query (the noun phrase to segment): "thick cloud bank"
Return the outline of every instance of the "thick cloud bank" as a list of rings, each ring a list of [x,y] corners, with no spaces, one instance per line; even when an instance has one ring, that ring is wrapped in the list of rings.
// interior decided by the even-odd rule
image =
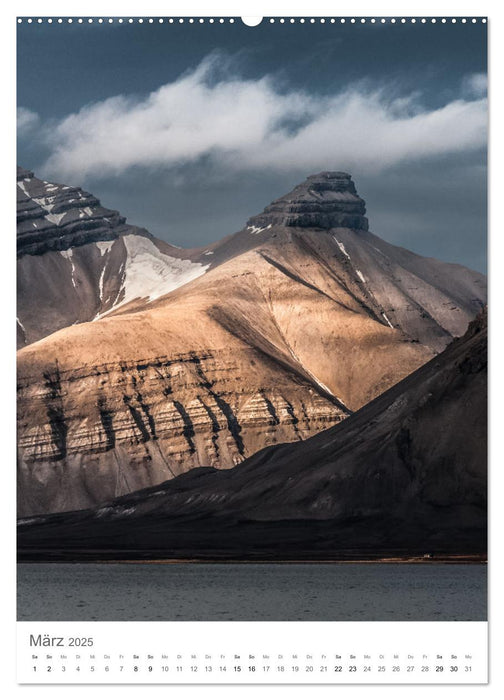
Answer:
[[[203,157],[211,159],[231,172],[268,168],[280,172],[294,169],[308,172],[335,168],[354,170],[356,165],[372,174],[408,160],[470,151],[486,144],[487,108],[485,75],[468,75],[460,89],[460,97],[433,111],[423,108],[419,94],[391,99],[388,89],[371,90],[362,83],[337,94],[323,96],[281,89],[270,76],[254,80],[219,75],[219,58],[209,56],[198,68],[142,98],[120,95],[89,105],[60,121],[42,126],[42,138],[51,151],[43,170],[62,179],[81,181],[87,176],[118,175],[133,167],[172,167],[196,162]],[[36,123],[36,115],[20,109],[21,127],[25,129]]]

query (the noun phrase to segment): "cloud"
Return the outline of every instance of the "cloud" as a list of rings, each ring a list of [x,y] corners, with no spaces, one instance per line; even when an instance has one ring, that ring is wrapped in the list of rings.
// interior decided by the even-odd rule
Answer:
[[[33,111],[23,107],[17,107],[17,132],[20,137],[35,129],[39,124],[39,117],[37,113]]]
[[[174,167],[198,162],[201,158],[212,159],[231,173],[268,168],[280,172],[292,170],[355,169],[379,172],[409,159],[426,159],[443,154],[463,152],[482,147],[486,142],[487,104],[482,92],[483,78],[480,74],[467,77],[461,97],[435,110],[422,109],[419,93],[392,99],[386,88],[372,91],[362,83],[333,95],[319,96],[299,91],[281,89],[270,76],[254,80],[245,80],[220,70],[220,58],[213,56],[204,60],[198,68],[142,98],[120,95],[87,106],[45,129],[44,136],[51,153],[44,166],[45,173],[62,178],[74,178],[81,181],[88,175],[99,176],[118,175],[133,167]]]
[[[476,98],[487,97],[488,79],[486,73],[473,73],[466,76],[463,81],[462,88],[464,94],[469,98]]]

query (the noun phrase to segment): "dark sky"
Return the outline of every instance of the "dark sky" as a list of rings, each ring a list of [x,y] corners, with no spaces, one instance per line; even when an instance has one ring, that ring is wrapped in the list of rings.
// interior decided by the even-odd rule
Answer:
[[[330,24],[271,24],[264,20],[258,28],[245,27],[238,18],[234,24],[158,24],[65,24],[18,24],[18,105],[21,109],[17,161],[46,179],[84,186],[109,207],[119,209],[130,221],[175,244],[187,247],[207,243],[240,229],[249,217],[313,172],[328,169],[351,171],[360,195],[366,200],[371,230],[382,238],[421,253],[486,271],[486,159],[485,124],[486,24],[427,24]]]

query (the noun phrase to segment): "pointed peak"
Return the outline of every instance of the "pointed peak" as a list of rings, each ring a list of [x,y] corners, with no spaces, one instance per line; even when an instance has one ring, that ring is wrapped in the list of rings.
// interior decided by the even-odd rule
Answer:
[[[365,215],[365,202],[358,195],[350,174],[339,171],[326,171],[311,175],[302,183],[296,186],[291,192],[276,200],[266,207],[262,214],[252,217],[246,224],[250,226],[265,227],[271,224],[292,227],[328,229],[341,227],[364,230],[368,230],[368,221]]]

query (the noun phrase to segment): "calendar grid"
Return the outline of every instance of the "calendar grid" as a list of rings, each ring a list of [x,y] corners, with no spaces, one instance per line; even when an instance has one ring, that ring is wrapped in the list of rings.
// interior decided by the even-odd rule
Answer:
[[[240,683],[353,684],[382,683],[479,684],[487,682],[487,622],[450,622],[348,623],[342,622],[306,623],[221,622],[97,623],[42,623],[20,622],[18,626],[18,682],[24,684],[81,683],[148,683],[179,684]]]

